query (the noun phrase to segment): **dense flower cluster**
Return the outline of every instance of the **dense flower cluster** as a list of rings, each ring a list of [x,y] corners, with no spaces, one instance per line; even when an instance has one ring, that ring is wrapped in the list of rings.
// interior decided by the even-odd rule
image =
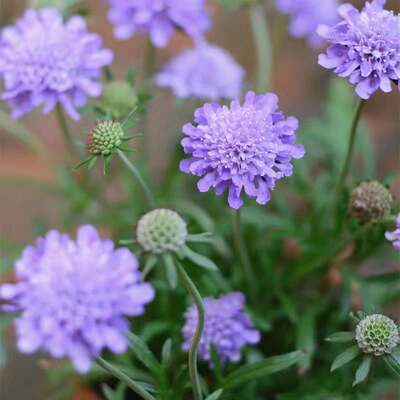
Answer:
[[[235,362],[241,361],[241,350],[245,345],[258,343],[260,340],[260,333],[255,329],[251,320],[243,311],[245,303],[245,299],[242,293],[237,292],[223,295],[219,299],[209,298],[204,298],[205,316],[205,326],[202,335],[199,347],[199,355],[201,359],[208,362],[212,365],[211,354],[211,345],[214,345],[223,364],[228,361]],[[198,315],[196,307],[192,305],[185,314],[186,322],[183,328],[183,335],[185,339],[183,346],[183,350],[188,351],[198,322]]]
[[[361,12],[348,3],[339,7],[339,12],[344,20],[333,27],[325,26],[320,26],[318,32],[330,45],[325,54],[321,54],[319,58],[319,64],[326,68],[335,69],[335,73],[341,77],[348,77],[350,82],[356,85],[356,93],[363,99],[367,99],[379,89],[386,93],[392,91],[391,82],[398,84],[400,89],[400,16],[384,9],[386,0],[375,0],[370,3],[368,1]]]
[[[99,354],[104,347],[115,353],[125,352],[127,345],[125,334],[129,329],[128,317],[141,315],[144,311],[144,306],[154,298],[154,290],[150,284],[142,282],[136,257],[127,249],[115,249],[112,241],[101,239],[93,226],[83,226],[78,229],[76,241],[56,231],[51,231],[43,238],[38,239],[36,246],[28,246],[16,264],[16,271],[19,281],[15,284],[7,284],[0,287],[0,298],[11,302],[9,309],[22,312],[16,322],[19,351],[26,353],[32,353],[41,348],[55,358],[70,357],[77,371],[86,372],[90,369],[91,359]]]
[[[177,28],[191,36],[196,37],[202,34],[209,28],[211,23],[210,18],[205,8],[205,0],[129,0],[109,0],[110,9],[107,16],[114,27],[115,36],[119,39],[127,39],[133,36],[137,33],[148,33],[154,46],[159,47],[165,47]]]
[[[196,47],[185,51],[172,59],[155,78],[158,85],[172,88],[177,98],[197,98],[215,100],[225,98],[230,99],[239,98],[243,84],[244,71],[242,67],[238,65],[229,53],[218,47],[210,45],[202,41],[198,42]]]
[[[396,251],[399,252],[400,252],[400,213],[397,217],[396,222],[396,228],[394,231],[390,232],[386,232],[386,236],[385,234],[386,239],[393,242],[393,245]]]
[[[113,59],[112,51],[102,48],[102,42],[100,37],[87,31],[86,22],[82,17],[74,16],[65,23],[59,11],[55,9],[42,9],[37,11],[28,10],[15,26],[2,29],[0,37],[0,77],[4,82],[4,91],[1,98],[7,101],[12,108],[14,118],[19,117],[38,106],[43,105],[46,113],[51,111],[59,102],[73,119],[79,119],[79,114],[76,109],[85,105],[88,96],[95,97],[101,95],[102,85],[95,80],[101,75],[101,68],[110,64]]]
[[[393,320],[381,314],[374,314],[366,317],[359,322],[356,328],[356,340],[359,347],[364,353],[379,356],[386,354],[390,354],[396,346],[397,347],[400,343],[400,338],[399,329]]]
[[[204,193],[214,186],[217,196],[228,190],[228,202],[231,208],[238,209],[244,204],[241,195],[242,190],[250,197],[255,197],[258,204],[266,204],[270,199],[270,190],[274,189],[276,181],[292,174],[292,168],[291,160],[303,157],[304,149],[302,145],[296,144],[296,136],[295,132],[298,127],[298,120],[293,117],[286,118],[278,109],[278,97],[271,93],[258,96],[250,91],[246,96],[243,106],[236,100],[232,102],[230,107],[213,104],[206,104],[195,112],[195,125],[187,124],[182,128],[187,137],[182,140],[182,145],[186,154],[190,154],[190,158],[181,161],[180,166],[181,171],[197,176],[202,176],[197,185],[199,190]]]
[[[95,128],[91,131],[87,138],[87,148],[89,153],[93,155],[102,155],[106,156],[109,155],[121,145],[123,141],[125,133],[120,123],[110,120],[106,120],[100,122],[96,124]]]
[[[317,29],[320,24],[332,25],[338,21],[339,17],[337,13],[337,8],[339,5],[339,0],[276,0],[276,4],[279,11],[283,13],[291,16],[290,31],[293,36],[301,38],[305,37],[313,47],[318,47],[322,45],[323,41],[317,32]]]

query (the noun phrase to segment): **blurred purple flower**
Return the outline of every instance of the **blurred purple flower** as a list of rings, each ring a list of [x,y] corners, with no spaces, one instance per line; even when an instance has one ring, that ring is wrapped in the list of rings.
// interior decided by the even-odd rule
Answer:
[[[339,0],[276,0],[276,6],[280,12],[291,16],[290,31],[293,36],[299,38],[307,38],[311,46],[315,47],[320,47],[323,43],[323,41],[317,33],[317,28],[319,24],[326,24],[330,25],[336,23],[339,18],[337,11],[337,7],[339,6]]]
[[[243,84],[244,70],[232,57],[228,52],[218,47],[200,41],[193,49],[186,50],[171,60],[155,78],[156,83],[160,86],[167,87],[171,87],[177,98],[195,98],[215,100],[222,99],[233,99],[239,97]]]
[[[248,92],[243,105],[236,101],[232,101],[230,107],[217,104],[206,104],[195,112],[195,125],[187,124],[182,128],[186,136],[182,141],[182,145],[186,154],[191,154],[190,158],[181,161],[180,168],[182,172],[202,177],[197,184],[199,191],[206,192],[213,186],[218,196],[228,190],[228,201],[230,208],[239,209],[243,204],[241,197],[242,189],[250,197],[255,197],[258,204],[266,204],[270,199],[270,190],[274,189],[276,181],[292,174],[291,158],[302,158],[305,152],[302,145],[296,144],[296,136],[295,132],[298,127],[298,120],[293,117],[286,118],[278,109],[278,97],[274,94],[270,93],[258,96],[252,92]]]
[[[223,364],[228,361],[235,362],[239,362],[241,358],[241,348],[250,344],[257,344],[260,340],[260,333],[255,329],[251,320],[243,311],[245,303],[245,299],[243,294],[239,292],[226,294],[217,299],[209,298],[204,298],[205,316],[205,325],[199,347],[199,357],[203,360],[208,362],[212,367],[211,346],[213,343]],[[183,329],[184,342],[182,346],[184,351],[188,351],[198,322],[198,316],[196,307],[192,306],[185,313],[186,322]]]
[[[0,34],[0,77],[4,82],[4,91],[1,98],[9,103],[13,111],[12,116],[17,118],[43,104],[45,113],[50,112],[59,102],[73,119],[80,119],[76,108],[84,106],[87,100],[87,96],[96,97],[101,94],[102,86],[96,80],[101,74],[101,68],[110,64],[114,57],[110,50],[102,48],[101,36],[87,32],[85,19],[76,15],[63,24],[63,18],[58,10],[49,8],[36,11],[28,10],[24,15],[14,26],[4,28]]]
[[[109,7],[108,17],[110,21],[114,26],[114,34],[119,39],[129,39],[137,33],[149,33],[153,45],[157,47],[165,47],[176,29],[182,30],[190,36],[196,37],[208,30],[211,24],[210,18],[205,8],[205,0],[109,0],[110,9]]]
[[[383,10],[386,0],[375,0],[370,3],[368,1],[361,13],[350,4],[345,4],[339,7],[339,13],[345,20],[332,27],[320,26],[318,32],[330,45],[326,53],[319,56],[319,64],[325,68],[334,69],[336,74],[341,77],[348,77],[350,82],[356,85],[356,93],[363,99],[367,99],[380,88],[384,92],[392,92],[391,81],[399,85],[400,91],[400,16],[395,14],[391,11]]]
[[[123,353],[127,347],[125,335],[129,328],[128,317],[143,315],[145,305],[154,298],[154,290],[150,284],[142,282],[136,257],[127,249],[115,249],[112,240],[102,240],[94,227],[86,225],[78,228],[76,241],[71,240],[69,236],[55,231],[48,232],[46,236],[37,240],[36,246],[28,246],[16,264],[17,283],[0,285],[0,299],[9,301],[8,310],[22,312],[16,321],[19,350],[24,353],[33,353],[41,348],[55,358],[69,357],[77,371],[84,373],[90,369],[91,359],[99,355],[104,347],[115,353]]]
[[[392,232],[386,232],[385,236],[387,240],[392,241],[394,247],[397,252],[400,252],[400,213],[397,217],[396,222],[396,229]]]

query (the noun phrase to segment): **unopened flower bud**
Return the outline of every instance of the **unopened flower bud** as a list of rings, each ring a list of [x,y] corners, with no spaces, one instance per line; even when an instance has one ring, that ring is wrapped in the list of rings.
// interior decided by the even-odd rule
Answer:
[[[87,143],[87,148],[89,153],[93,155],[102,155],[106,156],[109,155],[119,147],[122,143],[124,136],[124,132],[121,123],[109,120],[99,122],[88,136]]]

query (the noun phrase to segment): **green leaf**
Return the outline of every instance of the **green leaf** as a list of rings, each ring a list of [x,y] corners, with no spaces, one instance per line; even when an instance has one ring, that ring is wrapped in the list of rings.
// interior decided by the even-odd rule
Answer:
[[[186,257],[195,264],[206,269],[212,270],[214,271],[218,271],[218,267],[217,266],[213,261],[206,257],[202,255],[195,252],[188,247],[186,246],[182,246],[183,253],[185,257]]]
[[[338,356],[336,358],[332,364],[331,368],[331,372],[341,367],[350,362],[354,359],[360,354],[358,346],[352,346],[346,350]]]
[[[104,394],[107,400],[124,400],[124,396],[126,389],[126,385],[121,383],[120,383],[116,389],[117,390],[113,390],[107,385],[103,385],[102,388]]]
[[[172,340],[173,339],[169,338],[164,342],[162,349],[162,356],[161,358],[163,367],[165,368],[167,367],[169,363],[171,358]]]
[[[255,379],[259,379],[272,374],[286,369],[300,362],[304,355],[303,351],[296,351],[288,353],[264,359],[265,360],[241,367],[227,376],[224,382],[224,388],[230,388]]]
[[[388,356],[384,356],[383,359],[388,368],[398,377],[400,378],[400,364],[398,360],[394,357],[391,355],[386,355]]]
[[[364,356],[363,360],[359,366],[356,372],[355,379],[353,383],[353,387],[363,382],[367,377],[371,369],[372,357],[368,356]]]
[[[132,333],[128,333],[128,341],[129,347],[135,355],[142,363],[144,365],[151,371],[157,374],[161,373],[161,366],[159,362],[143,340],[139,337]]]
[[[305,352],[305,356],[303,358],[299,363],[299,365],[301,372],[307,371],[311,366],[312,360],[315,350],[316,345],[315,330],[315,312],[311,310],[307,310],[304,314],[300,319],[297,326],[297,347]]]
[[[218,400],[221,396],[223,393],[223,389],[219,389],[209,395],[205,400]]]
[[[163,254],[162,256],[166,269],[166,274],[168,282],[172,289],[175,289],[177,286],[177,282],[178,280],[176,268],[173,257],[169,254]]]
[[[350,342],[354,340],[354,336],[353,332],[337,332],[325,338],[326,341],[336,343],[343,343]]]
[[[212,242],[213,238],[212,239],[212,234],[208,232],[204,233],[198,234],[190,234],[187,236],[187,240],[188,242],[199,243],[208,243]]]
[[[152,271],[156,264],[158,260],[156,256],[152,255],[150,255],[146,260],[142,275],[142,276],[144,280],[151,271]]]

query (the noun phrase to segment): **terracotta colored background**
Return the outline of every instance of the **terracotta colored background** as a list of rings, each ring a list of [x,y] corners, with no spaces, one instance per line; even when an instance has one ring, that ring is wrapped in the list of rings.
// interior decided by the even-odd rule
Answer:
[[[1,202],[0,235],[12,240],[27,242],[33,239],[32,220],[35,216],[44,216],[57,227],[57,211],[62,206],[59,199],[26,185],[25,179],[34,179],[40,182],[51,182],[54,178],[53,174],[40,159],[0,129],[0,196]],[[307,47],[306,42],[288,37],[286,30],[286,18],[278,15],[269,7],[272,34],[275,42],[272,90],[280,95],[282,109],[303,118],[320,115],[330,73],[318,66],[316,61],[317,53]],[[399,171],[400,131],[400,96],[398,92],[387,95],[377,94],[369,103],[366,112],[366,117],[373,139],[379,161],[379,172],[382,176],[388,171]],[[193,111],[194,104],[189,102],[179,109],[171,95],[166,91],[157,91],[150,105],[149,140],[152,152],[152,170],[156,179],[161,176],[172,145],[180,133],[180,128]],[[210,41],[230,50],[238,61],[246,68],[249,87],[255,63],[251,33],[246,12],[224,12],[209,0],[209,5],[214,14],[214,27],[208,37]],[[44,400],[45,375],[34,358],[21,356],[11,350],[15,345],[10,337],[10,359],[7,368],[0,372],[0,399],[5,400]],[[92,29],[103,35],[106,46],[115,50],[116,61],[112,70],[123,77],[128,64],[142,65],[145,41],[140,37],[122,43],[113,39],[110,27],[105,17],[105,0],[87,0],[91,12],[89,22]],[[49,146],[53,155],[61,162],[66,157],[60,133],[53,115],[44,118],[38,111],[24,117],[23,123]],[[0,24],[11,21],[21,13],[24,7],[23,1],[11,0],[0,0]],[[169,47],[158,52],[157,64],[162,65],[169,57],[190,44],[189,40],[177,34]],[[70,121],[70,126],[78,137],[80,131],[91,124],[89,120],[76,125]],[[400,10],[399,0],[388,1],[388,8]],[[92,398],[86,393],[80,392],[78,399],[83,400]],[[5,182],[14,181],[13,186]],[[361,0],[352,2],[362,4]]]

